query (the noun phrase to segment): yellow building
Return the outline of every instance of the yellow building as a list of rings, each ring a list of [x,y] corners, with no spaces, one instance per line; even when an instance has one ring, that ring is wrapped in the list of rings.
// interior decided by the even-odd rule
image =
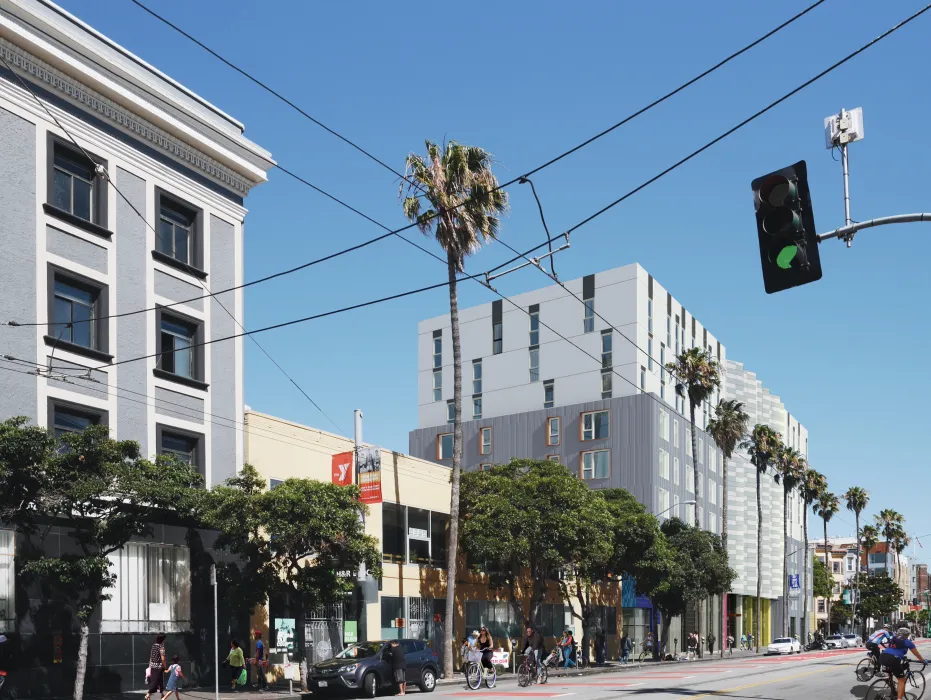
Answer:
[[[383,575],[381,580],[358,584],[356,593],[342,606],[308,612],[305,635],[314,644],[307,652],[311,661],[326,659],[355,637],[359,640],[410,637],[427,640],[438,653],[443,625],[447,623],[445,574],[447,529],[450,500],[450,468],[382,448],[380,455],[381,502],[369,504],[365,524],[366,533],[378,539],[383,553]],[[346,458],[333,458],[354,451],[353,439],[248,410],[245,415],[245,457],[267,481],[269,489],[289,478],[306,478],[329,482],[340,476],[339,462],[345,469]],[[508,593],[491,591],[484,577],[470,570],[463,561],[458,578],[454,632],[460,637],[484,624],[496,637],[496,646],[509,650],[508,639],[519,636],[523,620],[530,616],[527,602],[514,606]],[[556,584],[551,584],[537,621],[551,637],[573,627],[579,639],[581,624],[571,613]],[[621,585],[613,583],[596,592],[596,623],[609,633],[609,655],[614,654],[621,624]],[[275,617],[282,613],[271,606],[257,612],[252,622],[274,650]],[[528,598],[529,580],[518,587],[518,598]]]

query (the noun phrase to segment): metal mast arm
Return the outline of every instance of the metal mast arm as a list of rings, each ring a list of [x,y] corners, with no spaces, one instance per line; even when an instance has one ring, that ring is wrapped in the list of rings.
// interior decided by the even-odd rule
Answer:
[[[818,235],[818,243],[833,238],[837,238],[848,242],[853,236],[853,234],[863,229],[885,225],[928,221],[931,222],[931,213],[915,213],[882,217],[873,219],[863,222],[853,224],[838,228],[829,233]]]

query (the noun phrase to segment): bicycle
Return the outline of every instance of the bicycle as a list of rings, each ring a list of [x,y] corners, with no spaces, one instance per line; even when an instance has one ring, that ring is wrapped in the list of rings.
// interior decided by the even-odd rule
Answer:
[[[468,687],[473,690],[478,690],[483,680],[485,681],[486,687],[490,689],[495,687],[497,678],[495,666],[493,664],[490,670],[481,664],[482,652],[470,652],[468,664],[466,665],[465,674]]]
[[[871,680],[876,675],[880,673],[881,671],[878,655],[875,655],[871,652],[867,652],[867,657],[861,660],[856,667],[855,674],[859,681],[864,682]]]
[[[869,686],[864,700],[896,700],[898,696],[897,680],[892,673],[887,671],[886,677],[878,679]],[[925,682],[923,671],[912,671],[908,661],[904,660],[906,683],[904,700],[920,700],[925,690]],[[922,669],[927,665],[926,662]]]
[[[653,654],[652,649],[651,648],[647,649],[644,649],[638,654],[637,658],[637,662],[642,664],[646,660],[652,658]]]
[[[518,685],[521,687],[528,687],[537,677],[536,663],[533,659],[533,654],[524,655],[524,659],[518,670]],[[548,677],[547,665],[541,662],[541,670],[539,683],[543,684],[547,683]]]

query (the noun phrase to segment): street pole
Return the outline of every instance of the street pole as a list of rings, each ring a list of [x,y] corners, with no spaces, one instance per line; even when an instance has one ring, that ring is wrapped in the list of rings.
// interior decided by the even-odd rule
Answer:
[[[218,635],[218,601],[217,584],[216,565],[212,564],[210,570],[210,583],[213,588],[214,616],[214,631],[215,661],[214,665],[215,671],[215,700],[219,700],[219,658]]]

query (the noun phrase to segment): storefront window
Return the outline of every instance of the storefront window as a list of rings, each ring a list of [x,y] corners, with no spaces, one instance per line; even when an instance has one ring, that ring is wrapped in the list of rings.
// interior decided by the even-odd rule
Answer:
[[[443,568],[446,564],[447,550],[447,543],[449,518],[447,514],[432,512],[431,517],[431,566]]]
[[[640,648],[639,646],[645,640],[650,628],[650,610],[643,608],[623,608],[622,612],[623,622],[623,631],[626,632],[634,644],[635,649]]]
[[[385,562],[396,563],[404,563],[406,558],[404,534],[404,507],[397,504],[384,502],[382,511],[383,523],[383,558]]]

